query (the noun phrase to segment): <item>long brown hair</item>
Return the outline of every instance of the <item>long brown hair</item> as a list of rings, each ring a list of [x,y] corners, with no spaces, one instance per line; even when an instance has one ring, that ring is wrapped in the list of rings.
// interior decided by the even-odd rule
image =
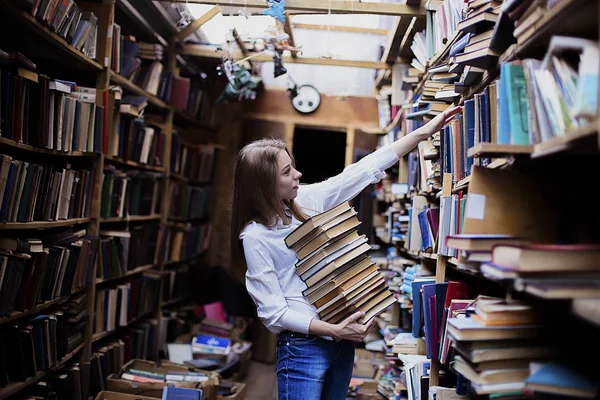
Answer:
[[[242,280],[246,270],[246,264],[239,235],[249,223],[256,222],[266,226],[275,226],[279,216],[284,216],[284,203],[298,220],[304,221],[309,218],[293,200],[282,200],[278,190],[278,181],[279,177],[277,161],[279,152],[284,151],[292,158],[292,165],[296,166],[294,160],[283,141],[274,139],[262,139],[253,142],[242,148],[235,161],[234,168],[234,183],[232,205],[231,236],[232,264],[232,271],[235,277]]]

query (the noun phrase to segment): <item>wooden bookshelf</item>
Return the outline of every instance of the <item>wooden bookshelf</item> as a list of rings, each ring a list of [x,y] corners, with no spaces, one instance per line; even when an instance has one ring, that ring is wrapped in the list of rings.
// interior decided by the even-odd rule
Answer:
[[[101,332],[93,335],[92,339],[92,343],[95,343],[109,336],[118,331],[122,328],[130,327],[131,326],[143,319],[151,316],[154,312],[155,311],[151,311],[133,319],[126,324],[128,325],[123,326],[119,326],[112,330],[108,331]]]
[[[0,137],[0,149],[4,146],[8,146],[14,148],[36,153],[52,155],[63,157],[85,157],[89,158],[94,157],[99,157],[99,154],[95,153],[81,152],[77,151],[65,152],[57,150],[47,149],[37,147],[22,143],[19,143],[9,139]]]
[[[153,263],[148,265],[140,266],[135,268],[135,269],[128,271],[126,273],[122,275],[104,279],[99,278],[95,280],[96,285],[104,284],[105,283],[118,281],[144,272],[153,268],[154,267]]]
[[[30,310],[19,312],[13,312],[10,316],[6,317],[0,318],[0,325],[5,324],[30,315],[36,314],[53,306],[59,304],[66,302],[70,296],[65,297],[60,297],[43,303]]]
[[[0,223],[0,229],[12,230],[31,229],[43,229],[60,227],[64,227],[74,225],[85,224],[90,222],[90,218],[74,218],[76,219],[71,219],[55,221],[43,221],[21,222],[10,222]]]
[[[55,366],[44,371],[38,372],[34,377],[30,377],[27,381],[10,383],[4,388],[0,389],[0,398],[5,398],[20,391],[28,386],[36,383],[51,373],[61,369],[63,367],[75,356],[83,349],[84,345],[85,344],[81,344],[72,352],[68,354]]]
[[[105,155],[105,161],[111,164],[115,164],[119,165],[132,167],[137,169],[141,169],[150,171],[161,172],[165,172],[165,168],[161,166],[154,166],[133,161],[129,160],[125,160],[114,156]]]
[[[558,136],[547,141],[537,144],[533,146],[532,158],[538,158],[558,153],[565,152],[572,150],[587,150],[596,151],[598,147],[598,121],[594,121],[586,125],[566,132],[565,132],[563,136]]]
[[[216,129],[208,124],[202,121],[197,120],[197,119],[190,115],[186,112],[181,110],[175,110],[175,114],[176,122],[182,122],[191,125],[196,128],[198,128],[212,132],[216,132]]]
[[[481,158],[494,158],[507,156],[530,155],[533,151],[533,146],[527,145],[518,145],[506,144],[488,143],[482,142],[467,150],[468,157]]]
[[[114,23],[120,23],[124,34],[134,34],[124,23],[114,19],[122,16],[116,11],[117,3],[110,1],[81,3],[85,8],[94,12],[98,19],[97,62],[75,49],[11,0],[0,0],[0,13],[18,27],[18,33],[25,33],[50,49],[53,54],[38,56],[45,62],[36,62],[38,74],[48,74],[50,78],[71,79],[79,84],[95,88],[100,92],[107,92],[111,86],[121,86],[125,93],[147,97],[149,106],[158,111],[154,121],[148,113],[145,120],[146,125],[159,128],[164,136],[164,157],[162,166],[148,165],[103,154],[75,151],[67,152],[37,147],[0,137],[0,152],[19,158],[20,153],[31,159],[52,156],[62,163],[78,163],[93,166],[93,196],[90,200],[90,217],[53,221],[14,222],[0,223],[0,229],[7,237],[17,230],[41,230],[79,226],[75,229],[85,228],[87,234],[98,236],[101,229],[112,227],[127,227],[123,223],[139,223],[151,221],[182,227],[190,220],[183,218],[171,223],[168,218],[169,206],[169,196],[163,195],[160,205],[160,211],[156,214],[135,216],[100,218],[103,173],[106,166],[111,165],[128,170],[139,170],[159,173],[165,177],[169,177],[173,122],[175,117],[188,131],[206,136],[206,141],[214,140],[215,128],[182,112],[175,114],[175,110],[166,102],[106,67],[111,65],[112,49],[111,36]],[[85,305],[88,314],[93,317],[98,289],[122,280],[126,280],[152,270],[163,270],[166,266],[194,261],[203,255],[205,251],[181,261],[139,266],[121,276],[104,279],[94,279],[90,285],[78,289],[69,295],[54,299],[22,312],[14,312],[9,316],[0,319],[0,325],[19,323],[40,313],[49,312],[55,307],[66,303],[77,294],[86,294]],[[101,340],[113,334],[119,335],[121,326],[111,332],[93,333],[91,322],[82,332],[84,336],[83,343],[53,368],[42,372],[23,382],[12,383],[0,390],[0,398],[5,398],[43,379],[49,374],[62,368],[76,356],[80,354],[82,362],[90,362],[94,347]],[[165,69],[178,76],[180,65],[196,74],[199,68],[188,64],[165,44]],[[127,326],[134,324],[145,318],[159,318],[164,305],[174,304],[174,301],[162,302],[162,283],[157,294],[157,308],[130,321]],[[15,47],[27,57],[35,55],[35,46]],[[158,341],[161,336],[159,328],[155,343],[148,343],[154,355],[158,359]],[[168,193],[169,179],[162,179],[158,188],[164,194]],[[111,127],[106,127],[106,144],[110,143],[115,133]],[[176,176],[186,184],[199,186],[206,184]],[[96,259],[91,275],[96,278],[98,268],[102,267]],[[73,76],[56,73],[63,67],[73,72]],[[177,303],[187,298],[176,298]],[[208,222],[208,217],[201,220]]]
[[[0,8],[16,20],[38,36],[59,50],[65,55],[71,59],[78,62],[82,66],[95,72],[99,72],[103,69],[102,65],[88,57],[70,45],[61,37],[56,34],[36,20],[33,16],[22,10],[9,1],[5,0],[0,0]]]
[[[101,218],[100,223],[107,223],[128,222],[136,222],[153,221],[157,221],[161,219],[161,215],[149,215],[145,216],[135,216],[117,217]]]
[[[159,98],[143,89],[124,77],[111,70],[110,73],[110,81],[115,84],[123,87],[123,89],[132,93],[136,95],[144,96],[148,98],[149,103],[161,108],[166,109],[170,109],[170,106]]]

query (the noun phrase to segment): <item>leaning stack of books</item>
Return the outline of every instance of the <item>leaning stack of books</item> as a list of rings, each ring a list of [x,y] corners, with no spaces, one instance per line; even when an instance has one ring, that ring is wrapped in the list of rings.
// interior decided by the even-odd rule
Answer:
[[[286,245],[296,252],[298,260],[296,264],[297,273],[308,287],[303,293],[316,308],[321,320],[332,323],[339,323],[355,312],[362,312],[366,313],[358,322],[365,324],[396,301],[383,276],[367,254],[370,249],[366,236],[358,234],[357,228],[360,223],[355,210],[346,202],[325,212],[309,218],[285,238]]]

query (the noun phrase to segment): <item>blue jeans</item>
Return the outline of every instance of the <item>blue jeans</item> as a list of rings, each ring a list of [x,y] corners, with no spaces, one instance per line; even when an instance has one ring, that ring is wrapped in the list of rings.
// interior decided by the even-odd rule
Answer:
[[[279,334],[277,338],[277,371],[278,393],[279,400],[344,400],[348,389],[353,370],[355,347],[354,342],[343,340],[339,342],[326,340],[314,335],[306,335],[287,331]]]

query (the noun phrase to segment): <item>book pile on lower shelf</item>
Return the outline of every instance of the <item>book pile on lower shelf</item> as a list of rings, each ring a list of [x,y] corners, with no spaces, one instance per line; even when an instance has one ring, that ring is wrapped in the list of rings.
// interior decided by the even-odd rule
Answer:
[[[366,237],[358,235],[356,228],[360,223],[353,208],[345,202],[321,214],[312,217],[294,230],[285,240],[286,244],[296,252],[298,259],[296,270],[308,287],[304,292],[310,303],[315,305],[322,320],[333,323],[340,322],[356,311],[363,311],[366,315],[359,321],[365,324],[396,301],[385,282],[377,267],[366,253],[370,250]]]

